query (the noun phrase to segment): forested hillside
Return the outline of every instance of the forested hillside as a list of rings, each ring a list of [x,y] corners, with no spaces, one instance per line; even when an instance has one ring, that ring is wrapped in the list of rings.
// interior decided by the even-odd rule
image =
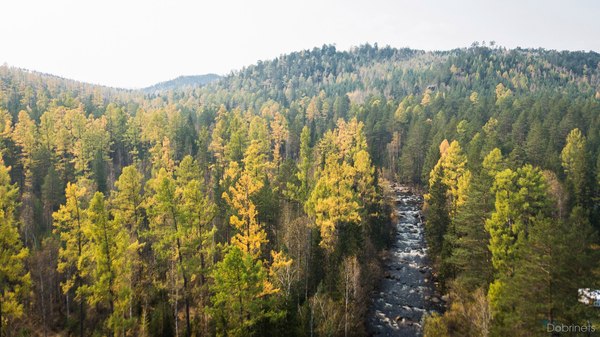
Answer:
[[[180,76],[172,80],[167,81],[159,83],[143,89],[142,90],[146,93],[152,94],[157,92],[171,90],[200,87],[216,81],[220,79],[220,76],[215,74],[205,74],[207,75],[184,76]]]
[[[586,325],[589,319],[600,330],[600,312],[577,302],[577,288],[600,288],[600,54],[505,48],[474,44],[471,48],[432,52],[365,45],[345,52],[329,46],[298,52],[249,66],[203,87],[183,87],[149,93],[95,86],[4,66],[0,67],[0,209],[1,335],[144,336],[364,336],[369,297],[381,275],[379,259],[393,237],[392,211],[388,202],[389,182],[398,181],[425,190],[426,234],[440,288],[451,296],[446,313],[426,319],[425,336],[545,336],[545,322]]]

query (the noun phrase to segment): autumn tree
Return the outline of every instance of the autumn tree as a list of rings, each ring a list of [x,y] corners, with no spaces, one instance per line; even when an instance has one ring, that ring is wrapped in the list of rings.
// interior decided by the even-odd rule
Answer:
[[[341,227],[359,223],[361,219],[359,212],[359,204],[352,188],[353,184],[354,172],[353,168],[345,162],[339,163],[337,155],[332,154],[327,157],[325,165],[305,206],[305,209],[308,214],[314,217],[315,223],[321,234],[321,239],[320,246],[327,251],[332,252],[337,244]]]
[[[281,113],[276,113],[273,119],[270,123],[270,127],[272,136],[273,150],[273,162],[278,169],[279,167],[282,156],[282,146],[289,136],[288,126],[287,121]]]
[[[84,187],[80,187],[76,184],[68,183],[65,192],[66,202],[53,214],[54,222],[54,233],[59,235],[62,244],[59,250],[58,272],[66,276],[65,280],[61,283],[63,293],[67,296],[67,303],[69,303],[71,294],[75,294],[75,298],[79,303],[79,333],[81,337],[84,333],[85,307],[85,298],[83,293],[80,289],[84,286],[85,280],[82,269],[82,260],[84,252],[89,249],[89,241],[84,233],[84,229],[86,218],[86,204],[87,191]]]
[[[150,218],[150,229],[154,240],[153,247],[162,264],[162,268],[167,267],[177,276],[168,282],[167,286],[172,293],[171,295],[174,303],[175,318],[177,319],[179,310],[178,306],[179,276],[183,281],[183,296],[185,304],[185,330],[188,337],[191,333],[190,305],[189,282],[189,272],[184,261],[182,246],[181,215],[180,199],[177,196],[177,186],[172,172],[167,171],[163,166],[154,178],[148,181],[147,186],[150,193],[148,203]],[[163,278],[161,283],[166,282]]]
[[[149,283],[149,278],[144,272],[149,266],[141,254],[141,247],[146,244],[146,240],[142,238],[144,230],[142,226],[145,219],[145,215],[143,188],[143,178],[140,172],[133,166],[128,166],[123,168],[122,172],[119,178],[115,183],[116,188],[112,193],[109,201],[111,213],[116,226],[124,230],[126,238],[119,238],[122,245],[126,240],[128,248],[123,253],[125,254],[122,267],[124,279],[128,282],[131,293],[126,310],[129,314],[129,319],[131,319],[134,304],[147,297],[143,287]]]
[[[253,179],[253,175],[246,170],[241,171],[236,163],[232,163],[228,169],[225,175],[235,181],[234,185],[229,187],[228,191],[223,193],[223,199],[232,207],[236,214],[231,215],[229,221],[232,226],[239,231],[231,239],[232,244],[238,247],[245,253],[249,254],[256,259],[260,257],[262,253],[262,245],[267,242],[267,237],[266,233],[258,220],[258,212],[255,204],[252,198],[263,186],[262,180]]]
[[[32,169],[34,165],[34,152],[38,144],[37,137],[37,126],[26,111],[19,111],[19,119],[14,128],[13,137],[15,143],[21,147],[21,156],[20,161],[23,168],[24,174],[22,185],[21,206],[20,219],[24,226],[23,231],[25,235],[25,241],[29,244],[35,243],[36,239],[36,234],[34,220],[34,206],[33,183]]]
[[[24,301],[31,285],[30,273],[27,270],[25,265],[29,252],[28,248],[23,247],[19,233],[16,218],[18,191],[16,184],[11,184],[9,173],[10,168],[5,166],[3,161],[0,157],[0,248],[0,293],[0,335],[2,335],[10,329],[14,329],[13,322],[24,314]]]
[[[440,158],[430,174],[429,183],[429,193],[424,197],[427,203],[426,210],[429,219],[426,226],[426,234],[433,251],[440,254],[440,266],[442,277],[447,277],[455,273],[449,260],[458,239],[455,224],[457,211],[465,204],[466,194],[471,178],[471,173],[466,168],[467,161],[458,142],[454,140],[450,145],[446,139],[440,145]]]
[[[92,198],[87,213],[87,220],[84,227],[84,235],[89,239],[89,248],[83,252],[82,258],[84,269],[82,276],[89,278],[91,282],[81,288],[81,292],[85,294],[89,305],[92,307],[100,305],[108,309],[108,317],[105,322],[106,329],[114,335],[122,334],[127,329],[132,329],[133,318],[129,311],[132,294],[131,282],[129,280],[131,276],[131,266],[128,262],[128,258],[140,247],[136,243],[130,244],[129,236],[125,227],[121,227],[119,223],[110,219],[104,196],[101,192],[96,192]]]
[[[201,320],[201,331],[207,332],[208,316],[204,311],[208,301],[207,276],[214,260],[215,244],[214,238],[216,229],[211,222],[215,215],[215,206],[205,194],[205,189],[200,180],[200,168],[191,156],[185,156],[176,170],[176,182],[177,186],[176,193],[177,198],[180,202],[180,225],[181,249],[180,247],[182,269],[188,271],[190,282],[190,292],[189,296],[197,298]]]

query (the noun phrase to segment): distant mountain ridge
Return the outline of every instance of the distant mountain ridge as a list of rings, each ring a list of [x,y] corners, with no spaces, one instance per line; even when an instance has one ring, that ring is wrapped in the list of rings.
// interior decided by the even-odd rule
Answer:
[[[180,76],[174,79],[167,81],[161,82],[151,86],[141,89],[144,93],[153,93],[157,91],[164,91],[183,88],[188,87],[199,87],[216,81],[222,78],[220,75],[209,73],[210,74],[196,75],[184,76]]]

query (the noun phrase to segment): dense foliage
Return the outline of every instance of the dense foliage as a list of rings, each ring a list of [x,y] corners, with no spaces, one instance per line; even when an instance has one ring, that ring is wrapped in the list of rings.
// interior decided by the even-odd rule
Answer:
[[[100,87],[4,66],[0,67],[0,198],[3,266],[0,270],[2,334],[35,334],[152,336],[199,335],[366,335],[364,321],[369,295],[379,276],[378,256],[391,240],[391,210],[385,201],[386,180],[426,187],[426,232],[438,280],[451,299],[447,313],[428,319],[427,336],[510,336],[543,334],[543,321],[573,324],[598,323],[598,313],[577,302],[577,288],[600,288],[598,232],[600,221],[600,54],[499,48],[474,45],[468,49],[432,52],[365,45],[343,53],[330,46],[294,53],[244,68],[208,85],[148,93]]]

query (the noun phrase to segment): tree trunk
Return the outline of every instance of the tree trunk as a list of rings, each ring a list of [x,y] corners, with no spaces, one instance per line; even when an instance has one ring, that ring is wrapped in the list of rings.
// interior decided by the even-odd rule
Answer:
[[[48,336],[47,335],[46,311],[45,305],[44,294],[44,280],[41,273],[41,268],[38,264],[39,272],[39,276],[41,291],[41,296],[40,294],[41,300],[41,307],[42,315],[43,327],[44,337]]]
[[[2,292],[0,295],[0,337],[2,337],[3,333],[3,322],[2,309],[3,291]]]
[[[183,263],[183,257],[181,251],[181,241],[178,235],[176,240],[178,256],[179,263],[181,267],[184,284],[184,292],[186,316],[186,331],[185,336],[190,337],[191,333],[190,312],[190,304],[188,292],[188,282],[187,277]],[[174,227],[176,234],[178,231],[178,227],[176,218],[176,214],[173,209],[172,212]]]
[[[82,297],[80,300],[79,312],[80,310],[80,337],[83,337],[84,335],[84,301]]]

